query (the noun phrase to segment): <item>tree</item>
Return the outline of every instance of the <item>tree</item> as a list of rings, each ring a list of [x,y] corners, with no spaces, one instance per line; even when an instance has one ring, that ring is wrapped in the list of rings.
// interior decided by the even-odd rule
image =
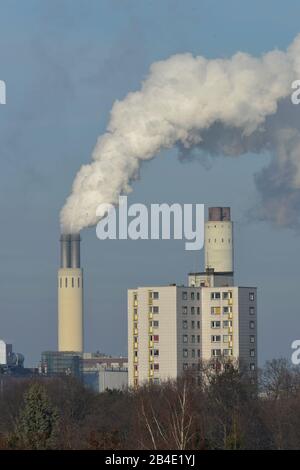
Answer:
[[[31,449],[44,449],[52,447],[56,433],[59,419],[57,410],[50,402],[47,395],[46,390],[40,383],[35,383],[30,385],[24,396],[24,406],[20,413],[15,430],[14,437],[18,447],[20,446]]]

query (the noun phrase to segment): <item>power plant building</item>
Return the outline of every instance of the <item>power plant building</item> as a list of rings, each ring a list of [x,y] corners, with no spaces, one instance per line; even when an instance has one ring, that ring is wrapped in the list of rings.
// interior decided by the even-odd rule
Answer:
[[[233,258],[233,224],[230,218],[230,208],[209,208],[209,220],[205,223],[205,271],[188,275],[188,286],[171,285],[167,286],[139,287],[128,291],[128,366],[129,386],[135,387],[149,382],[158,383],[170,379],[175,379],[188,370],[198,371],[201,362],[216,362],[222,358],[238,361],[253,372],[257,366],[257,291],[255,287],[242,287],[234,286]]]

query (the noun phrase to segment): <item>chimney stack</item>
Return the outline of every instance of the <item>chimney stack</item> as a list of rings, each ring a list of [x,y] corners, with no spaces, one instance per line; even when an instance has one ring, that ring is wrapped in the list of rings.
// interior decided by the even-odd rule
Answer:
[[[61,251],[61,259],[60,268],[58,272],[58,351],[64,351],[83,352],[83,272],[80,266],[80,243],[81,239],[79,234],[63,234],[60,239]]]

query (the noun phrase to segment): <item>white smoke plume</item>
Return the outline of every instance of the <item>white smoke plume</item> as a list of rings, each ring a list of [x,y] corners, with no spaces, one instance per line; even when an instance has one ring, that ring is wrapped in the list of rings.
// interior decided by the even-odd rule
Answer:
[[[61,228],[64,233],[75,233],[86,227],[95,225],[103,214],[97,214],[97,208],[100,203],[118,204],[119,195],[130,193],[132,181],[137,178],[142,161],[154,158],[161,149],[178,145],[185,157],[196,149],[203,153],[236,156],[249,152],[270,152],[273,157],[271,164],[256,176],[256,183],[262,199],[257,216],[282,225],[299,225],[300,201],[300,123],[298,107],[290,103],[292,81],[300,78],[300,34],[285,52],[274,50],[257,58],[239,52],[230,58],[209,60],[201,56],[195,57],[188,53],[175,55],[166,60],[152,64],[148,77],[142,84],[141,90],[127,95],[124,100],[114,102],[106,133],[99,138],[92,155],[92,162],[81,167],[74,181],[71,194],[61,212]]]

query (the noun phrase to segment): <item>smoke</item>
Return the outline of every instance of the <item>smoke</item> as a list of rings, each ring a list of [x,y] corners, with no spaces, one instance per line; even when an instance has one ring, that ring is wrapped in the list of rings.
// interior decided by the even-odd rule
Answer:
[[[168,60],[152,63],[148,77],[142,84],[141,90],[127,95],[123,101],[116,101],[113,105],[106,133],[99,138],[92,155],[92,162],[81,167],[74,181],[71,194],[61,212],[61,224],[63,232],[73,233],[97,223],[103,214],[97,214],[97,208],[100,203],[118,204],[119,195],[131,192],[131,182],[138,178],[141,161],[153,159],[161,149],[179,146],[181,158],[187,158],[196,150],[200,157],[204,154],[230,156],[238,156],[250,152],[260,153],[270,152],[272,156],[271,164],[254,178],[262,200],[255,212],[255,217],[283,225],[298,225],[300,204],[300,124],[295,105],[290,104],[291,83],[300,76],[300,34],[285,52],[274,50],[258,58],[239,52],[229,59],[208,60],[203,57],[194,57],[188,53],[171,56]]]

